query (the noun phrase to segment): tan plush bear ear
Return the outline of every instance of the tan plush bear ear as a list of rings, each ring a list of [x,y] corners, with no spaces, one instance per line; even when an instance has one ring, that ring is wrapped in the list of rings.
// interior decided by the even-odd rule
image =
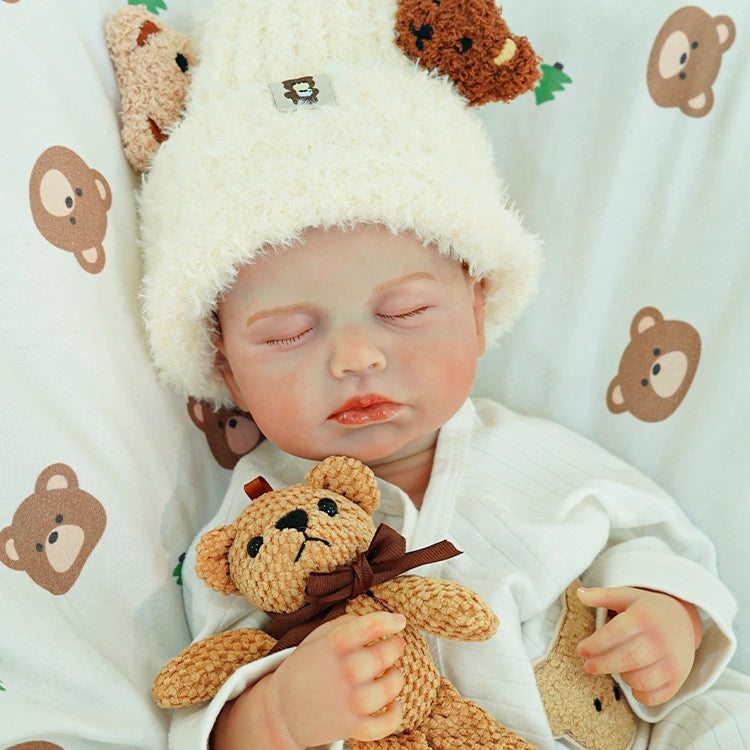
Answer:
[[[374,474],[370,468],[353,458],[340,456],[333,456],[325,459],[322,463],[318,464],[308,471],[306,475],[306,482],[316,488],[328,489],[349,499],[361,506],[365,511],[371,514],[378,508],[380,495]]]
[[[117,83],[122,99],[122,142],[127,159],[137,172],[146,171],[151,157],[179,119],[191,79],[191,68],[198,62],[188,38],[173,29],[141,6],[129,6],[119,9],[106,25],[106,40],[115,69]]]
[[[230,525],[216,528],[203,534],[196,550],[196,564],[195,569],[197,576],[213,589],[225,594],[236,594],[240,593],[230,576],[228,554],[236,535],[236,525]]]
[[[407,56],[428,70],[436,70],[452,79],[460,93],[473,105],[481,105],[491,101],[508,101],[533,88],[541,73],[539,66],[541,61],[526,37],[512,34],[494,0],[456,0],[440,3],[433,0],[399,0],[395,27],[397,44]]]

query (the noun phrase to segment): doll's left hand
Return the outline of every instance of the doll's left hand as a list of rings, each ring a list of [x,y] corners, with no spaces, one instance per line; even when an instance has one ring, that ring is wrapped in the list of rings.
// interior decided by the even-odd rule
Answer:
[[[578,645],[578,655],[585,658],[584,670],[592,674],[618,674],[632,688],[634,697],[644,705],[653,706],[666,702],[678,692],[692,668],[695,651],[701,640],[700,619],[694,606],[667,594],[636,588],[634,587],[578,589],[578,596],[581,602],[590,607],[602,607],[617,613],[610,621]]]

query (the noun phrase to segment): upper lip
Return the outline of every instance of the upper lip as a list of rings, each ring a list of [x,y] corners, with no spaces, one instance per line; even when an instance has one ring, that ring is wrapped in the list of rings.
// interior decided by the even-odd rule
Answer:
[[[330,419],[341,413],[354,410],[367,408],[379,404],[395,404],[396,402],[384,396],[376,394],[366,394],[368,395],[358,396],[351,398],[329,415]]]

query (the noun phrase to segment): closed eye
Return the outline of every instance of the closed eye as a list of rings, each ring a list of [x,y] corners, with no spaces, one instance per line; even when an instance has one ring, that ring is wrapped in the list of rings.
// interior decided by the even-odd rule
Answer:
[[[425,312],[425,311],[429,309],[428,306],[424,306],[403,313],[390,315],[391,314],[379,314],[379,318],[386,320],[400,320],[418,316]]]
[[[313,328],[309,328],[293,336],[271,339],[266,340],[264,343],[268,346],[290,346],[302,340]]]

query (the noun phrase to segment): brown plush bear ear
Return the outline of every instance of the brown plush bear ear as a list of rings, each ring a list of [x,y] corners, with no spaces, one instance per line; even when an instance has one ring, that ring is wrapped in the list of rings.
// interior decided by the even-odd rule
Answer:
[[[230,576],[228,554],[236,535],[236,525],[218,527],[203,534],[196,550],[196,564],[195,569],[197,576],[213,589],[225,594],[236,594],[240,593]]]
[[[267,493],[272,491],[272,488],[265,478],[259,476],[244,485],[244,490],[247,496],[252,500],[254,500]]]
[[[125,6],[115,12],[106,26],[106,40],[115,69],[118,88],[122,99],[122,138],[125,154],[132,167],[139,172],[145,171],[153,154],[167,137],[172,127],[178,122],[191,80],[191,69],[198,60],[187,37],[179,33],[141,6]]]
[[[371,514],[378,508],[380,495],[374,474],[370,468],[353,458],[341,456],[333,456],[326,459],[309,470],[306,475],[306,482],[316,488],[328,489],[349,499],[361,506],[365,511]]]
[[[437,70],[452,79],[459,91],[471,105],[481,105],[491,101],[508,101],[527,91],[531,91],[541,74],[539,67],[541,61],[525,36],[513,35],[493,0],[399,0],[395,27],[397,44],[407,56],[428,70]]]

